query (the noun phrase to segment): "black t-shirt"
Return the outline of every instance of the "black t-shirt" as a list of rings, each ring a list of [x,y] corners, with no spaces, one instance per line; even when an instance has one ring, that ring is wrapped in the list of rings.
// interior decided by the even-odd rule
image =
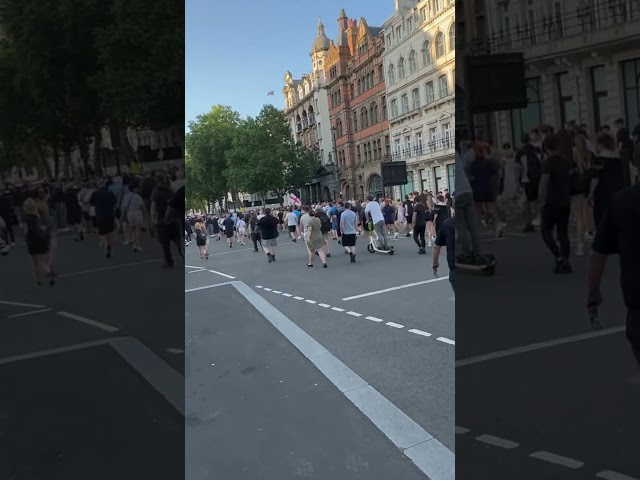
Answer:
[[[447,261],[449,270],[455,270],[455,221],[454,217],[448,217],[442,224],[436,236],[435,244],[441,247],[446,247],[447,251]]]
[[[416,215],[415,226],[417,227],[421,227],[424,225],[426,225],[427,217],[426,207],[422,204],[418,203],[414,206],[413,211]]]
[[[559,155],[551,155],[542,161],[542,175],[549,174],[547,204],[554,207],[565,207],[571,205],[571,184],[570,180],[571,166],[570,161]]]
[[[262,238],[266,240],[274,239],[278,237],[278,228],[279,222],[277,218],[270,215],[262,217],[258,222],[257,225],[261,232]]]
[[[599,253],[607,255],[619,254],[620,259],[620,280],[625,306],[630,310],[640,310],[640,297],[638,289],[640,285],[640,234],[640,185],[634,185],[617,193],[612,200],[611,207],[606,211],[597,231],[593,244],[593,250]]]
[[[174,193],[168,205],[175,210],[175,215],[179,218],[183,218],[185,214],[186,207],[185,200],[185,186],[182,186]],[[195,226],[195,220],[194,223]]]
[[[446,205],[442,205],[436,204],[434,207],[434,214],[437,215],[436,222],[437,225],[440,226],[442,225],[444,221],[450,217],[450,213],[449,206],[445,204]]]
[[[155,208],[157,216],[157,220],[156,221],[158,225],[167,225],[166,215],[166,211],[169,204],[172,199],[172,195],[171,190],[167,187],[158,185],[153,191],[151,197],[151,201],[155,204]],[[177,218],[183,218],[182,216]]]
[[[90,199],[90,205],[95,206],[96,219],[104,219],[115,218],[115,210],[118,200],[116,196],[112,192],[105,188],[101,188],[93,192]]]
[[[233,219],[234,218],[228,217],[223,221],[223,226],[225,230],[225,232],[229,233],[233,233],[235,227],[235,223]]]
[[[414,206],[412,202],[408,200],[407,199],[404,203],[405,211],[405,216],[410,219],[412,218],[414,209]]]

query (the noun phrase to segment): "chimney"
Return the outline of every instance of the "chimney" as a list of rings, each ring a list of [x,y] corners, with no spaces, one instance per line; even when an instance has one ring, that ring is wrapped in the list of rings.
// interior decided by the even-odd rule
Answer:
[[[357,20],[353,19],[349,19],[349,28],[347,31],[348,45],[350,50],[350,54],[354,56],[357,51],[358,31],[358,25]]]

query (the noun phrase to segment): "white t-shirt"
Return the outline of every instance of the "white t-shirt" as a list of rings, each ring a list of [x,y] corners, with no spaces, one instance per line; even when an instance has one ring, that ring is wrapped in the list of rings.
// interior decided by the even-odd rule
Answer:
[[[238,219],[237,225],[237,229],[240,231],[241,230],[245,230],[246,228],[246,224],[243,219]]]
[[[142,211],[142,206],[143,204],[141,196],[138,194],[133,192],[129,192],[124,194],[122,201],[123,210],[125,209],[129,212]]]
[[[287,218],[288,226],[297,226],[298,224],[298,218],[296,214],[292,211],[287,214]]]
[[[367,202],[365,209],[365,214],[370,215],[372,219],[374,224],[381,223],[379,222],[384,222],[384,217],[381,210],[379,203],[375,201]]]
[[[398,220],[400,221],[404,220],[405,216],[405,210],[403,205],[401,204],[396,206],[397,216]]]
[[[303,231],[307,231],[306,230],[309,224],[311,217],[308,213],[304,213],[301,217],[300,220],[300,224],[302,228]]]

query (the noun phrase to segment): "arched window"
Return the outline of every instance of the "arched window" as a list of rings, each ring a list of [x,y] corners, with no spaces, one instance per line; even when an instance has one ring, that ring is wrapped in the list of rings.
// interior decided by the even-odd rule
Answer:
[[[412,50],[409,55],[409,73],[412,74],[416,72],[417,68],[417,55],[415,51],[416,50]]]
[[[441,31],[437,33],[435,43],[436,41],[436,57],[437,59],[442,57],[445,53],[445,42],[444,35]]]
[[[428,40],[425,40],[423,43],[422,54],[424,67],[429,65],[432,64],[432,59],[430,47],[430,44]]]
[[[363,129],[368,127],[368,115],[366,107],[363,107],[361,110],[361,125]]]
[[[337,102],[339,105],[342,101],[341,96],[341,90],[338,90],[337,93]]]
[[[353,112],[353,130],[354,132],[358,131],[358,114],[357,112]]]
[[[302,116],[302,123],[303,129],[308,127],[308,119],[306,111],[303,111]]]
[[[405,61],[403,57],[400,57],[399,61],[398,62],[398,73],[399,79],[404,79],[405,77]]]
[[[393,64],[390,64],[388,70],[387,79],[390,85],[396,84],[395,83],[395,68]]]
[[[374,125],[378,123],[378,116],[377,103],[373,102],[370,107],[370,125]]]
[[[426,83],[425,89],[426,95],[426,104],[430,104],[430,103],[434,102],[435,98],[434,85],[432,81]]]
[[[337,120],[336,121],[336,137],[338,137],[338,138],[343,136],[343,130],[342,123],[340,119],[339,119]]]
[[[308,120],[310,125],[311,125],[315,124],[315,120],[314,111],[312,106],[309,107],[308,116]]]
[[[449,51],[455,51],[455,23],[452,23],[449,29]]]
[[[299,133],[302,129],[302,126],[301,119],[300,115],[297,115],[296,118],[296,128]]]

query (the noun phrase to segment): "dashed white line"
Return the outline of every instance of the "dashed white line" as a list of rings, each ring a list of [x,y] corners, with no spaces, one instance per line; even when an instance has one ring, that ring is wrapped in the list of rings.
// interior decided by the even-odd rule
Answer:
[[[391,322],[386,322],[385,324],[391,327],[400,329],[405,327],[403,325],[397,323]]]
[[[265,288],[262,289],[269,292],[270,292],[273,290],[270,288],[265,287]]]
[[[329,308],[332,307],[328,304],[323,303],[319,303],[318,306],[325,308]]]
[[[380,323],[381,322],[385,321],[381,319],[376,317],[371,316],[367,316],[366,319],[369,320]]]
[[[23,307],[38,308],[46,308],[46,306],[44,305],[29,304],[25,303],[16,302],[8,301],[4,301],[0,300],[0,304]]]
[[[303,298],[305,297],[294,296],[293,298],[300,301],[305,299]]]
[[[277,294],[282,294],[282,293],[281,291],[273,290],[272,293]]]
[[[639,480],[636,478],[632,477],[619,473],[610,470],[606,470],[596,474],[595,476],[607,480]]]
[[[475,438],[480,442],[494,446],[506,449],[516,449],[519,445],[518,443],[505,439],[491,435],[483,434]]]
[[[114,332],[119,331],[119,328],[100,322],[83,317],[70,313],[62,311],[58,311],[57,314],[86,324],[109,332]]]
[[[361,317],[362,315],[362,314],[355,312],[351,311],[347,311],[349,312],[345,312],[349,315],[356,317]]]
[[[187,272],[188,274],[199,273],[207,270],[208,269],[202,268],[198,270],[195,270]]]
[[[576,469],[581,468],[585,463],[578,461],[571,458],[558,455],[545,451],[541,451],[530,454],[530,457],[534,458],[551,463],[567,467],[567,468]]]
[[[229,279],[234,279],[236,278],[232,276],[224,273],[213,270],[209,270],[209,272],[222,276]]]
[[[332,310],[339,312],[343,312],[346,310],[338,307],[332,307]]]
[[[419,335],[427,337],[431,336],[431,333],[430,333],[416,329],[410,329],[409,332]]]
[[[294,296],[288,293],[282,293],[282,296],[289,297],[291,297]]]
[[[470,430],[470,429],[464,427],[456,426],[455,429],[455,433],[458,434],[465,434],[471,431]]]
[[[26,316],[47,312],[53,310],[52,308],[48,308],[44,309],[37,310],[16,314],[8,315],[8,318],[13,318]]]
[[[444,337],[438,337],[437,340],[441,342],[453,345],[455,345],[455,341]]]
[[[317,303],[316,301],[307,299],[307,300],[304,301],[307,303],[314,304],[318,304]]]
[[[255,286],[255,288],[261,289],[264,287],[262,286]]]
[[[173,354],[181,354],[185,351],[177,348],[167,348],[166,351]]]

